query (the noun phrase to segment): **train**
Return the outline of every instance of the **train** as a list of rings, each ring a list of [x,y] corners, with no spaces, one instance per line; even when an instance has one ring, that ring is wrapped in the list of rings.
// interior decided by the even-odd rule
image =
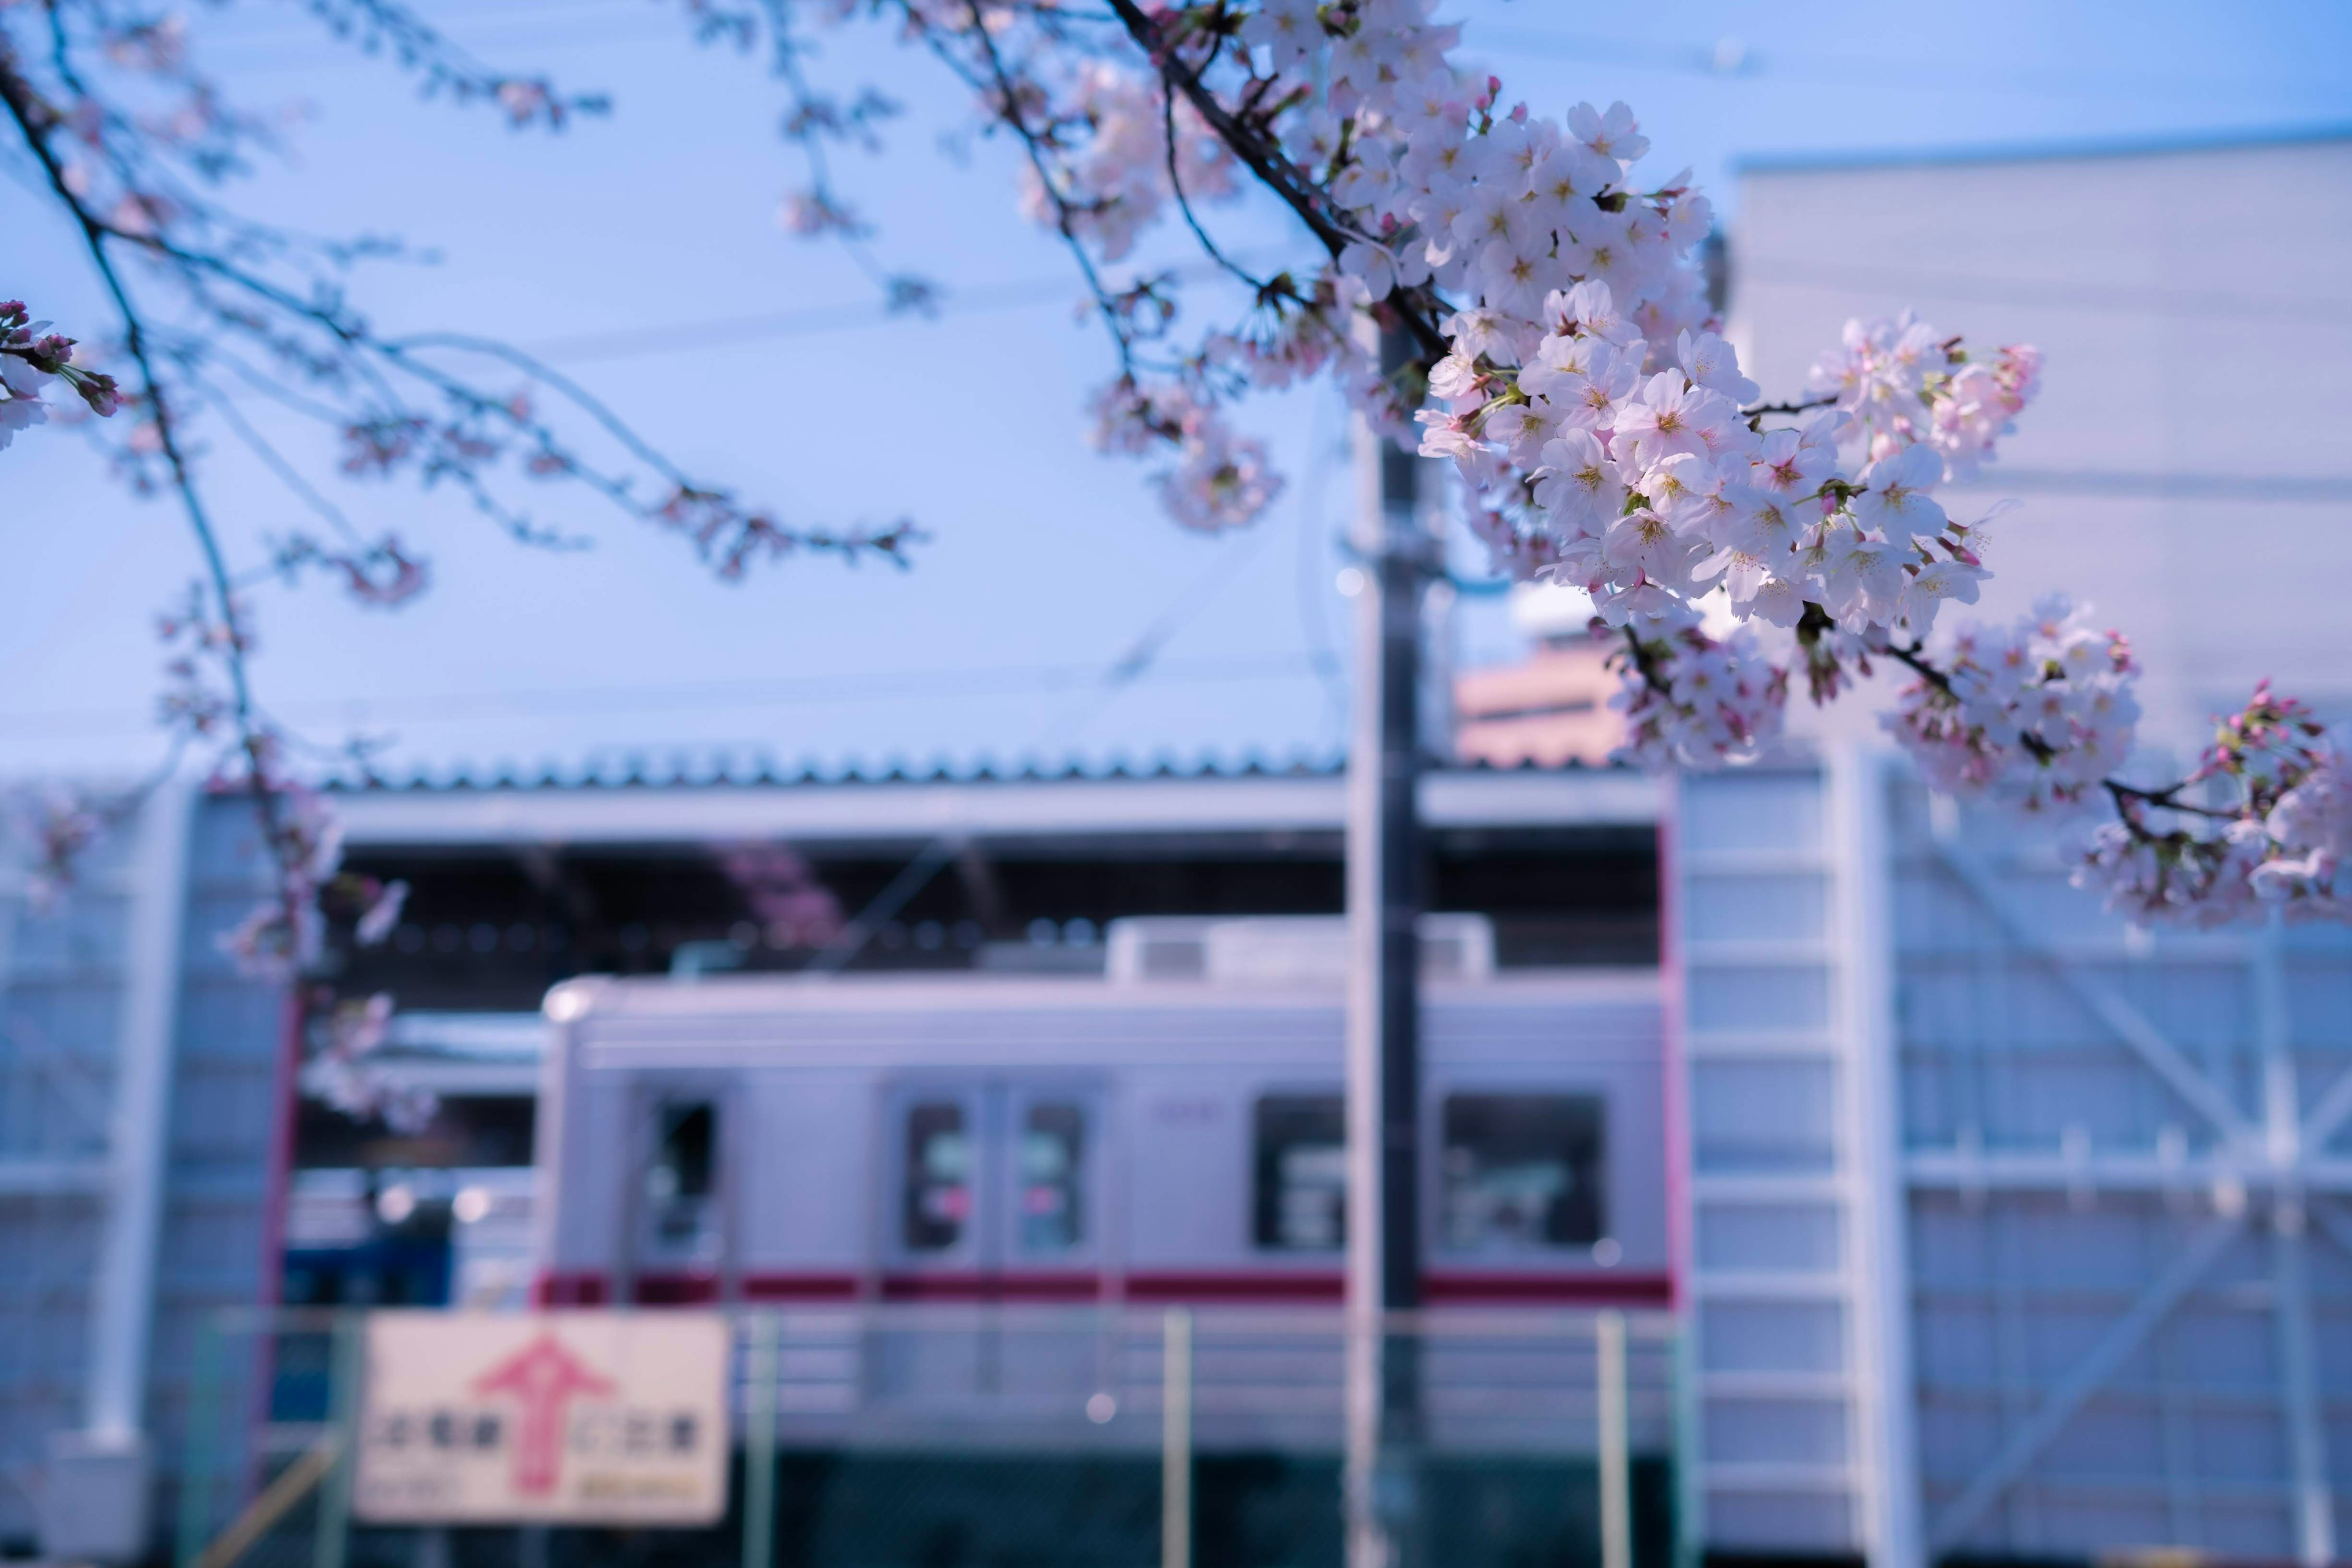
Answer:
[[[542,1306],[948,1302],[1277,1307],[1340,1301],[1344,1242],[1344,925],[1336,919],[1118,921],[1099,976],[711,974],[679,980],[583,977],[551,991],[539,1126],[534,1298]],[[1496,970],[1486,923],[1477,916],[1424,916],[1423,1298],[1430,1307],[1665,1307],[1671,1295],[1661,988],[1655,968]]]

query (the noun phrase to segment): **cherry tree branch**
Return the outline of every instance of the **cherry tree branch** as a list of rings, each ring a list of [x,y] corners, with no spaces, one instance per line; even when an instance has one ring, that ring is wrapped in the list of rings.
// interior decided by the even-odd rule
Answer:
[[[1239,162],[1262,184],[1290,208],[1334,260],[1351,243],[1360,240],[1381,244],[1378,237],[1348,227],[1321,191],[1295,167],[1272,136],[1246,124],[1229,111],[1162,31],[1161,25],[1131,0],[1107,0],[1111,10],[1170,88],[1181,93]],[[1446,353],[1448,345],[1439,324],[1449,310],[1432,287],[1423,285],[1396,290],[1397,314],[1424,356],[1432,362]]]
[[[1263,297],[1270,286],[1226,256],[1206,231],[1193,209],[1182,182],[1179,165],[1173,96],[1164,83],[1160,95],[1166,173],[1173,196],[1186,225],[1211,260]]]
[[[175,496],[199,550],[223,632],[216,653],[229,683],[236,746],[246,754],[248,786],[264,836],[275,853],[281,840],[278,804],[267,781],[270,773],[268,740],[256,720],[246,652],[250,643],[239,621],[236,595],[219,536],[193,478],[180,441],[176,411],[150,355],[146,324],[107,247],[115,236],[82,206],[50,144],[39,105],[17,71],[5,37],[0,37],[0,96],[57,197],[76,220],[86,253],[121,319],[126,351],[139,370],[142,384],[136,396],[152,420]],[[280,878],[281,897],[291,900],[290,883]],[[289,921],[299,920],[300,912],[288,909]]]

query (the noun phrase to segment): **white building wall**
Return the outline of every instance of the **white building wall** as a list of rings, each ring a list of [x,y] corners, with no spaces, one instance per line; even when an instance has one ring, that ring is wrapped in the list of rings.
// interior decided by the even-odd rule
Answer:
[[[1761,163],[1745,168],[1732,243],[1732,325],[1748,369],[1772,396],[1792,394],[1848,318],[1893,315],[1906,309],[1979,346],[2032,342],[2046,353],[2043,394],[1979,481],[1952,492],[1956,512],[2013,497],[2024,505],[1994,525],[1985,613],[2007,618],[2048,589],[2065,588],[2130,636],[2148,668],[2142,685],[2150,737],[2193,751],[2215,711],[2234,709],[2264,674],[2337,713],[2352,714],[2352,659],[2343,596],[2352,577],[2352,447],[2342,428],[2352,397],[2352,130],[2310,140],[2121,153],[1836,163]]]

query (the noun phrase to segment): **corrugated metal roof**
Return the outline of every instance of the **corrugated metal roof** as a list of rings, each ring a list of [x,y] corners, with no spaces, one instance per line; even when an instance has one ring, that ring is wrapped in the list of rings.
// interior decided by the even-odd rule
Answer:
[[[324,787],[341,794],[502,790],[673,789],[914,784],[1052,784],[1130,780],[1214,781],[1219,779],[1337,778],[1346,773],[1343,753],[1298,752],[1285,757],[1263,755],[1131,758],[978,760],[965,765],[943,759],[919,767],[902,762],[780,764],[771,757],[733,753],[634,753],[571,765],[550,761],[529,766],[503,762],[345,773],[326,779]],[[1631,769],[1571,763],[1555,769],[1528,765],[1502,769],[1483,763],[1431,764],[1435,773],[1624,773]]]

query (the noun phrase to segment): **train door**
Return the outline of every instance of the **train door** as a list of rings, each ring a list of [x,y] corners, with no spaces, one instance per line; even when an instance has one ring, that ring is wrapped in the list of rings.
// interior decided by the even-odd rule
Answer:
[[[626,1222],[628,1255],[621,1300],[648,1304],[679,1304],[717,1300],[727,1293],[726,1278],[733,1265],[730,1234],[728,1104],[732,1098],[720,1081],[700,1080],[643,1084],[635,1096],[635,1178],[624,1196],[631,1212]]]
[[[1107,1098],[1099,1081],[1056,1075],[908,1077],[894,1086],[884,1103],[883,1294],[899,1300],[981,1303],[980,1308],[887,1320],[869,1339],[866,1389],[877,1401],[912,1400],[931,1410],[952,1405],[976,1420],[1085,1409],[1103,1390],[1111,1342],[1082,1315],[1028,1310],[1026,1304],[1094,1300],[1111,1251],[1107,1240]]]
[[[1009,1076],[913,1078],[895,1085],[885,1106],[884,1293],[903,1298],[1074,1300],[1095,1298],[1107,1255],[1105,1096],[1099,1081],[1072,1078]]]

